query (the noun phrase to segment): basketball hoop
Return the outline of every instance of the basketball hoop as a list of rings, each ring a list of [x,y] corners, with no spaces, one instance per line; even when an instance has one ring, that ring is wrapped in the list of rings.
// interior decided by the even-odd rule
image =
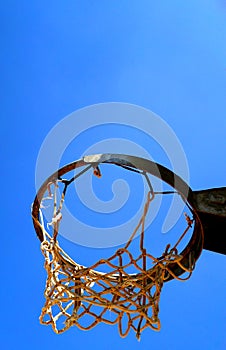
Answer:
[[[38,237],[41,242],[41,250],[45,259],[45,268],[47,272],[47,280],[44,294],[46,301],[41,313],[40,320],[42,324],[51,325],[56,333],[62,333],[74,325],[83,330],[89,330],[101,322],[112,325],[117,323],[121,337],[127,336],[131,328],[134,330],[138,339],[145,328],[160,330],[159,309],[160,294],[164,283],[173,279],[186,280],[190,277],[202,250],[204,237],[201,222],[193,204],[193,193],[187,184],[178,176],[163,166],[142,158],[118,154],[100,154],[85,157],[61,168],[48,178],[40,188],[33,203],[32,212],[33,224]],[[72,259],[60,246],[58,239],[60,222],[64,219],[62,212],[69,186],[86,172],[92,170],[95,176],[101,177],[101,167],[103,163],[122,167],[129,171],[135,171],[145,178],[148,188],[146,199],[141,217],[126,243],[106,259],[100,259],[90,266],[83,266]],[[186,214],[182,231],[174,245],[167,244],[160,257],[154,257],[145,246],[144,240],[145,234],[145,220],[151,205],[157,194],[153,187],[149,178],[150,174],[159,178],[174,188],[176,192],[184,202],[192,215]],[[44,201],[47,196],[53,204],[52,221],[47,224],[44,218]],[[131,242],[139,231],[139,253],[136,257],[131,250]],[[192,232],[190,240],[182,251],[178,252],[178,247],[189,231]],[[82,168],[81,172],[70,178],[66,178],[69,172],[77,168]],[[128,267],[132,267],[136,273],[128,274]],[[104,266],[107,268],[107,272],[102,272]]]

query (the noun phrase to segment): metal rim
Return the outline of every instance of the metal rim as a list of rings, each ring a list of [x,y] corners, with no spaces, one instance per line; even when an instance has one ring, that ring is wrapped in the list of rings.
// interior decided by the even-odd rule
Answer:
[[[97,155],[85,156],[84,158],[66,165],[58,170],[47,178],[38,191],[33,204],[32,213],[33,224],[37,235],[40,241],[43,242],[43,235],[42,230],[39,224],[39,210],[41,201],[49,183],[60,178],[65,174],[77,168],[89,165],[94,167],[102,163],[107,163],[121,166],[130,170],[140,170],[155,176],[172,186],[182,197],[184,201],[188,204],[193,214],[195,220],[195,224],[191,238],[184,250],[180,253],[183,257],[181,264],[186,267],[190,266],[191,255],[194,262],[198,259],[202,251],[204,239],[203,228],[197,212],[195,209],[193,202],[193,193],[191,189],[180,177],[170,170],[159,164],[143,158],[121,154],[95,154]],[[170,269],[175,276],[180,276],[184,271],[178,264],[173,262],[170,265]],[[174,278],[170,274],[165,280],[170,280]]]

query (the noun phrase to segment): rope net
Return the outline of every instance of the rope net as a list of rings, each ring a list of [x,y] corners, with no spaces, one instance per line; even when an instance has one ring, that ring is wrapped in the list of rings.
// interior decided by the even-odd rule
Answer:
[[[68,256],[60,246],[57,237],[59,229],[59,224],[62,218],[61,210],[63,205],[66,189],[62,192],[58,207],[57,200],[58,182],[63,180],[59,180],[48,185],[48,198],[54,199],[54,206],[52,222],[47,225],[52,227],[52,235],[45,227],[41,205],[39,224],[42,230],[44,239],[41,245],[41,250],[44,256],[47,275],[46,285],[44,294],[46,301],[40,316],[40,324],[51,325],[54,331],[59,334],[67,330],[72,326],[76,326],[82,330],[89,330],[101,322],[111,325],[117,324],[121,337],[126,337],[132,328],[139,340],[141,333],[146,327],[157,331],[160,330],[159,309],[160,294],[164,283],[170,276],[179,280],[183,280],[175,275],[170,268],[170,264],[175,263],[187,274],[184,280],[189,278],[194,268],[194,259],[190,256],[189,266],[184,266],[181,262],[183,256],[178,254],[177,247],[192,225],[193,221],[186,214],[186,227],[176,244],[171,248],[169,243],[161,257],[156,258],[147,252],[144,246],[145,224],[145,219],[148,212],[149,206],[155,195],[152,189],[148,192],[146,201],[141,219],[124,247],[117,249],[115,253],[107,259],[101,259],[90,267],[86,267],[77,263]],[[129,249],[132,240],[140,229],[139,253],[135,257]],[[133,268],[134,274],[127,273],[129,268]],[[54,188],[54,193],[50,192],[52,184]],[[96,270],[107,270],[109,272],[100,272]]]

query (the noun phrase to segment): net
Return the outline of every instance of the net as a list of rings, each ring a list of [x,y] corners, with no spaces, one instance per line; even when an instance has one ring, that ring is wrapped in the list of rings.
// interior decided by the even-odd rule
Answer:
[[[160,295],[164,282],[173,278],[180,280],[189,279],[194,268],[195,261],[192,250],[185,265],[182,255],[178,253],[177,247],[192,226],[193,221],[186,213],[185,228],[181,236],[172,248],[169,243],[160,257],[156,258],[147,251],[144,244],[145,232],[145,220],[151,203],[155,197],[155,193],[145,173],[149,188],[142,216],[136,227],[124,247],[117,249],[113,255],[106,259],[101,259],[88,268],[77,263],[61,248],[57,238],[59,231],[59,226],[62,219],[62,209],[65,198],[67,186],[77,177],[67,180],[59,179],[47,185],[48,197],[54,201],[52,221],[46,225],[42,212],[44,207],[43,200],[39,213],[38,225],[42,231],[43,237],[41,249],[45,259],[45,267],[47,274],[46,286],[44,294],[46,301],[41,313],[40,323],[51,326],[56,333],[62,333],[74,325],[83,330],[89,330],[101,322],[112,325],[117,323],[120,335],[124,337],[128,335],[130,328],[134,330],[138,339],[145,328],[150,328],[156,331],[160,330],[159,307]],[[139,230],[139,254],[133,255],[130,249],[131,242]],[[182,279],[175,272],[171,265],[176,266],[183,272],[187,272],[186,277]],[[59,182],[65,185],[58,201],[56,196],[59,191]],[[100,177],[99,168],[94,168],[94,174]],[[133,268],[134,274],[128,273],[128,268]],[[107,268],[107,272],[99,272],[103,267]]]

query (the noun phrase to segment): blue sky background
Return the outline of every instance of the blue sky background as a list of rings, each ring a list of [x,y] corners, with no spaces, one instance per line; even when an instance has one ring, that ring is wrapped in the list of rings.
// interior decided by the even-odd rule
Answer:
[[[225,186],[226,74],[226,3],[222,0],[163,1],[58,1],[16,1],[1,2],[1,100],[2,196],[2,239],[1,336],[4,349],[59,349],[69,347],[101,349],[144,349],[157,346],[161,349],[226,349],[225,256],[204,251],[190,280],[185,283],[176,282],[168,283],[163,289],[160,306],[162,329],[159,334],[147,329],[138,343],[132,331],[126,339],[119,338],[117,327],[101,325],[86,333],[74,328],[59,336],[53,333],[52,328],[39,325],[38,317],[43,303],[43,291],[45,280],[43,260],[30,218],[30,206],[35,195],[34,177],[36,160],[40,146],[49,130],[59,121],[73,111],[91,104],[115,101],[133,103],[150,109],[162,117],[176,133],[184,148],[189,163],[191,178],[190,185],[194,190]],[[75,158],[72,152],[71,161]]]

